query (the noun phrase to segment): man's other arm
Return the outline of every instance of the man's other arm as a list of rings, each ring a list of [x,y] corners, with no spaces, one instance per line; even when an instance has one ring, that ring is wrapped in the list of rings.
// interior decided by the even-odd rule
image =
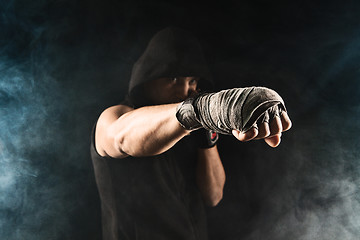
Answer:
[[[198,150],[197,183],[203,199],[206,205],[211,206],[216,206],[221,200],[223,196],[223,190],[225,182],[225,173],[216,145],[210,148],[199,148]]]

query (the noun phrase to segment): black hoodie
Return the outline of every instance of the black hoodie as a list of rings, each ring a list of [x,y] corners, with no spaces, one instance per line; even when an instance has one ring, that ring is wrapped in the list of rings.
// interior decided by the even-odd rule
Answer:
[[[196,150],[195,143],[191,137],[185,137],[173,147],[160,155],[136,158],[130,156],[123,159],[116,159],[109,157],[103,157],[98,154],[95,147],[93,130],[91,149],[91,155],[94,167],[96,179],[101,200],[103,233],[103,240],[121,240],[125,239],[148,240],[207,240],[207,233],[205,208],[196,184]],[[203,88],[211,87],[211,79],[208,71],[198,42],[183,30],[172,28],[166,28],[155,35],[149,44],[146,50],[134,66],[129,87],[129,96],[125,104],[135,107],[151,105],[144,96],[142,87],[142,83],[161,77],[196,76],[201,78]]]
[[[160,31],[152,38],[143,54],[134,65],[133,68],[128,90],[129,100],[137,107],[151,104],[144,93],[142,87],[145,82],[165,77],[187,77],[192,76],[200,78],[199,87],[202,90],[211,90],[213,86],[213,81],[204,57],[201,46],[196,38],[187,32],[181,29],[172,27],[168,27]]]

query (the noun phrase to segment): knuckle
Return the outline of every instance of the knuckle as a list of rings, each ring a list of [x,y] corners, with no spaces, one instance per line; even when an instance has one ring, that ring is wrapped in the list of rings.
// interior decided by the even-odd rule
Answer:
[[[245,139],[251,139],[255,137],[258,133],[258,130],[256,128],[252,128],[248,130],[245,134]]]
[[[282,132],[282,127],[281,129],[280,125],[276,124],[275,125],[271,127],[270,134],[270,135],[274,136],[272,135],[276,135]]]
[[[262,130],[261,128],[261,132],[260,130],[257,137],[257,139],[265,138],[268,137],[271,133],[269,129],[270,128],[264,128]]]
[[[258,133],[255,139],[261,139],[266,137],[270,135],[270,133],[269,124],[265,122],[264,122],[260,124],[259,125]]]
[[[280,118],[281,117],[275,117],[272,121],[270,125],[271,129],[271,133],[278,133],[282,132],[283,126],[282,127],[282,122]]]
[[[269,128],[266,128],[264,132],[264,137],[266,137],[270,136],[271,132]]]

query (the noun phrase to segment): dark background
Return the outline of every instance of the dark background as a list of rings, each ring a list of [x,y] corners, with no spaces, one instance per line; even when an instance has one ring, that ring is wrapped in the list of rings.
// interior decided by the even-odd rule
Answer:
[[[89,137],[92,126],[103,109],[119,102],[126,92],[132,66],[145,48],[152,34],[167,26],[182,27],[195,34],[202,44],[218,89],[257,85],[266,86],[277,90],[284,99],[294,127],[283,136],[281,145],[274,150],[261,141],[241,143],[229,136],[221,136],[219,148],[227,175],[223,201],[215,208],[208,209],[210,239],[299,239],[303,240],[358,239],[360,235],[360,149],[359,133],[360,125],[360,3],[353,1],[241,1],[200,4],[171,3],[167,1],[65,0],[16,0],[10,1],[0,0],[0,240],[24,239],[29,240],[68,239],[73,240],[100,239],[101,234],[99,201],[89,153]]]

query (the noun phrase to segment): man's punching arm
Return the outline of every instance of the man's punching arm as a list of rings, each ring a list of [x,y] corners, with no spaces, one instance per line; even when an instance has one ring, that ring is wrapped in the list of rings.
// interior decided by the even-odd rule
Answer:
[[[159,154],[169,149],[178,141],[193,130],[203,127],[224,134],[232,134],[241,141],[262,138],[271,146],[278,146],[281,132],[290,128],[291,123],[286,113],[285,107],[281,98],[275,91],[266,88],[256,87],[251,88],[239,88],[221,91],[217,93],[203,94],[187,100],[180,104],[172,104],[144,107],[135,110],[123,105],[115,106],[107,109],[101,114],[96,127],[95,144],[100,155],[120,158],[128,156],[149,156]]]
[[[134,156],[149,156],[159,154],[169,149],[179,140],[191,132],[185,129],[180,125],[175,116],[176,108],[178,104],[168,104],[163,105],[143,107],[135,110],[123,105],[119,105],[108,108],[100,116],[96,127],[95,140],[96,148],[100,155],[104,156],[108,156],[116,158],[122,158],[129,155]]]

